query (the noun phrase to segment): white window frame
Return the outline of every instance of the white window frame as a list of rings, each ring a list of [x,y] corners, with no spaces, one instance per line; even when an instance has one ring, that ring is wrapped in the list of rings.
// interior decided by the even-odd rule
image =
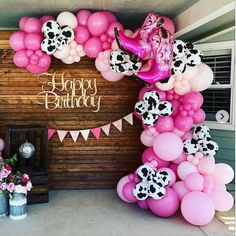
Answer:
[[[230,85],[211,85],[210,88],[216,88],[214,89],[221,88],[231,88],[230,110],[230,122],[228,122],[223,124],[216,121],[205,121],[205,122],[209,128],[213,129],[224,130],[235,130],[235,123],[236,125],[235,118],[235,107],[236,103],[235,100],[236,90],[235,71],[235,41],[225,41],[223,42],[208,43],[200,44],[195,44],[194,46],[198,49],[204,52],[205,51],[212,51],[226,49],[230,49],[231,51],[231,70],[230,81]]]

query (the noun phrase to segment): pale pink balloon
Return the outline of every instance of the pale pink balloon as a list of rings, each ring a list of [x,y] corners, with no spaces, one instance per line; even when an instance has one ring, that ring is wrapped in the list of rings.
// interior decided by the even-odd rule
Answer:
[[[182,75],[182,77],[188,80],[193,76],[197,74],[198,70],[197,71],[197,67],[194,67],[186,66],[186,70],[185,71]]]
[[[89,17],[92,13],[90,11],[86,10],[80,10],[76,15],[77,20],[79,25],[86,26],[87,24],[88,19]]]
[[[148,210],[149,208],[147,201],[148,200],[140,200],[138,201],[137,202],[138,206],[142,209],[144,210]]]
[[[175,27],[174,23],[169,17],[165,16],[161,16],[162,19],[164,19],[164,25],[165,29],[167,29],[170,33],[170,34],[174,35],[175,29]]]
[[[183,143],[179,136],[173,133],[169,132],[159,134],[157,137],[156,136],[153,142],[153,148],[155,153],[159,158],[164,160],[167,161],[172,161],[180,156],[183,150]],[[144,133],[146,131],[145,129]]]
[[[185,140],[193,137],[192,131],[190,130],[186,132],[181,138],[183,141]]]
[[[55,57],[59,59],[61,59],[69,56],[69,52],[70,48],[68,44],[60,51],[58,50],[52,55]]]
[[[84,45],[84,51],[88,57],[92,58],[96,58],[98,55],[98,53],[102,51],[102,45],[100,40],[98,40],[100,39],[96,37],[92,37],[87,40],[87,41]]]
[[[49,15],[44,15],[46,16],[42,16],[40,19],[41,23],[43,24],[48,21],[52,20],[56,20],[55,19],[53,16]]]
[[[21,31],[24,31],[24,27],[25,23],[30,17],[28,16],[24,16],[20,19],[19,23],[19,27]]]
[[[213,189],[212,187],[212,191],[226,190],[227,190],[226,185],[220,185],[214,184]]]
[[[187,116],[183,117],[179,115],[177,115],[175,119],[175,127],[180,130],[185,132],[189,131],[192,127],[193,125],[193,121],[192,117]]]
[[[107,72],[111,70],[110,67],[110,65],[109,64],[105,64],[103,60],[100,58],[98,56],[95,60],[95,66],[98,71],[103,72]]]
[[[219,185],[222,185],[230,183],[233,180],[234,176],[234,170],[229,165],[222,163],[217,163],[215,166],[215,170],[212,174],[212,176],[214,180],[215,183]]]
[[[66,64],[73,64],[75,61],[73,57],[73,56],[70,55],[61,59],[63,63],[64,62]]]
[[[102,12],[106,17],[109,23],[117,21],[116,17],[115,16],[112,12],[108,11],[102,11]]]
[[[199,173],[206,175],[211,175],[215,170],[215,163],[214,159],[212,159],[208,157],[203,157],[203,158],[199,160],[198,166],[197,166]]]
[[[111,45],[111,49],[114,50],[112,51],[119,50],[119,48],[117,44],[116,40],[114,40]]]
[[[169,174],[170,178],[170,183],[168,185],[169,187],[173,185],[176,181],[176,177],[175,173],[172,169],[165,167],[161,167],[163,168],[158,168],[158,171],[165,171]]]
[[[192,117],[194,125],[195,124],[199,124],[201,123],[205,120],[206,116],[206,115],[203,109],[199,108],[201,109],[196,110],[193,115]]]
[[[41,33],[42,23],[39,19],[31,17],[32,18],[28,18],[24,23],[24,31],[28,33]]]
[[[117,22],[113,22],[109,24],[107,31],[107,33],[111,38],[115,38],[114,28],[116,27],[117,28],[121,31],[123,31],[123,27],[121,23]]]
[[[185,184],[189,190],[190,189],[192,191],[202,191],[204,188],[204,180],[203,176],[198,173],[190,173],[190,174],[186,176],[185,180]]]
[[[122,79],[124,76],[123,74],[114,72],[115,71],[110,70],[110,71],[101,72],[101,74],[103,77],[105,79],[110,82],[116,82]]]
[[[189,93],[191,90],[191,86],[189,82],[187,80],[183,85],[183,81],[184,79],[183,77],[181,83],[180,87],[175,86],[175,87],[174,89],[176,94],[183,95]]]
[[[0,140],[0,152],[1,152],[4,150],[5,146],[5,142],[1,137]],[[0,154],[1,154],[2,153],[0,153]]]
[[[189,175],[193,173],[198,173],[197,167],[188,161],[182,161],[184,162],[180,163],[177,169],[177,171],[178,175],[181,180],[185,180],[187,177]]]
[[[133,203],[138,201],[137,200],[133,193],[133,190],[136,184],[137,183],[131,182],[129,182],[125,184],[123,188],[122,193],[125,199],[126,198],[129,202]]]
[[[143,145],[147,146],[148,147],[154,146],[153,145],[153,141],[154,143],[155,136],[151,135],[148,130],[149,129],[145,130],[141,133],[140,139]]]
[[[73,13],[67,11],[63,11],[65,12],[62,12],[58,15],[56,20],[59,25],[62,26],[68,26],[72,28],[72,29],[76,28],[78,24],[77,19]]]
[[[214,182],[212,176],[208,175],[203,175],[204,181],[204,190],[202,191],[207,192],[212,191],[212,190],[214,186]]]
[[[87,23],[87,27],[92,36],[99,36],[104,33],[105,33],[108,27],[108,20],[106,16],[106,15],[101,12],[96,12],[89,16]]]
[[[128,175],[123,177],[119,180],[119,181],[117,185],[117,188],[116,188],[118,196],[124,201],[130,203],[130,201],[126,199],[123,195],[122,191],[124,187],[124,185],[130,182]]]
[[[215,206],[215,210],[222,212],[228,211],[229,210],[233,207],[234,203],[234,199],[232,195],[228,192],[225,190],[220,190],[218,191],[213,191],[209,193],[208,193],[211,198],[213,201]]]
[[[196,74],[189,79],[192,89],[192,91],[202,91],[206,89],[212,84],[213,80],[213,72],[209,66],[203,63],[197,65],[197,70],[198,70]]]
[[[16,66],[20,68],[24,68],[28,66],[29,64],[29,59],[27,55],[26,54],[26,50],[22,49],[24,50],[21,50],[17,51],[14,55],[13,60]]]
[[[25,42],[25,47],[30,50],[35,50],[33,51],[40,49],[41,47],[41,43],[43,39],[41,35],[37,33],[28,33],[25,37],[24,44]]]
[[[25,39],[26,33],[22,32],[16,32],[12,34],[10,38],[10,44],[11,48],[15,50],[16,51],[20,50],[25,49],[25,45],[24,41]]]
[[[185,184],[184,181],[177,181],[179,182],[175,182],[173,186],[172,187],[172,188],[175,192],[177,195],[179,199],[179,201],[183,201],[182,200],[186,194],[188,194],[190,191]]]
[[[174,120],[171,116],[167,116],[165,117],[159,117],[157,122],[155,126],[154,126],[158,132],[162,133],[163,132],[169,132],[173,130],[174,126]]]
[[[205,193],[195,191],[197,192],[191,192],[185,195],[181,203],[181,211],[184,218],[187,221],[192,225],[201,226],[205,225],[211,222],[211,221],[214,217],[215,213],[215,207],[213,201],[209,195]]]
[[[180,164],[182,162],[187,160],[187,156],[183,151],[182,154],[176,159],[172,161],[172,162],[176,164]]]
[[[182,137],[185,133],[185,132],[180,130],[176,128],[175,128],[171,131],[180,137]]]

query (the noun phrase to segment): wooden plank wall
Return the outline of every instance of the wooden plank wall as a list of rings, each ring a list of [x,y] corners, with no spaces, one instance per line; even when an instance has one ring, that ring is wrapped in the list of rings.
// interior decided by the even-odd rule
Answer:
[[[38,82],[35,75],[28,72],[24,69],[17,68],[13,63],[13,51],[9,49],[8,38],[12,32],[6,31],[0,31],[0,135],[4,138],[4,129],[7,124],[41,124],[52,128],[69,130],[91,128],[104,125],[112,122],[132,112],[134,105],[137,100],[138,93],[143,84],[135,79],[128,77],[116,83],[111,83],[104,80],[94,66],[94,60],[87,58],[83,59],[80,63],[72,65],[65,65],[61,61],[54,59],[51,66],[50,73],[56,72],[60,74],[64,72],[69,73],[74,78],[84,78],[97,79],[98,95],[102,96],[100,112],[95,113],[91,112],[89,108],[46,110],[43,105],[39,105],[34,101],[35,97],[41,90],[41,86]],[[68,133],[63,143],[60,143],[58,136],[56,134],[49,142],[49,167],[50,189],[106,188],[115,187],[118,179],[136,169],[140,161],[141,153],[144,148],[139,139],[142,128],[140,121],[134,120],[134,127],[123,121],[123,132],[120,133],[116,128],[112,127],[108,137],[103,133],[98,141],[91,135],[86,143],[80,135],[78,140],[75,144]]]

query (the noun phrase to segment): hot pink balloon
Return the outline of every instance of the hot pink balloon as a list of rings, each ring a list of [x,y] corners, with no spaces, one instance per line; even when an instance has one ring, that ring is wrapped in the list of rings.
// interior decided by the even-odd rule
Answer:
[[[102,11],[102,12],[106,17],[109,23],[114,22],[117,20],[113,13],[109,11]]]
[[[29,33],[25,36],[25,40],[24,40],[26,48],[32,50],[37,50],[41,48],[42,36],[40,34],[36,33]]]
[[[168,168],[169,168],[175,173],[176,179],[177,181],[178,177],[177,172],[178,165],[174,163],[171,163]]]
[[[107,32],[106,31],[108,27],[108,20],[106,16],[106,15],[101,12],[96,12],[89,16],[87,23],[87,26],[90,33],[94,36],[99,36],[105,32]]]
[[[219,163],[215,165],[215,170],[212,174],[213,179],[216,184],[222,185],[230,183],[233,180],[234,176],[234,170],[228,165],[223,163]]]
[[[115,72],[111,70],[109,71],[101,72],[101,74],[103,77],[105,79],[110,82],[116,82],[122,79],[124,76],[123,74]]]
[[[44,15],[46,16],[42,16],[40,19],[41,23],[43,24],[48,21],[52,20],[56,20],[55,19],[53,16],[49,15]]]
[[[177,171],[178,175],[181,180],[185,180],[187,177],[189,175],[193,173],[198,173],[198,171],[195,165],[194,165],[188,161],[182,161],[184,162],[180,163],[177,169]]]
[[[172,187],[172,188],[175,192],[177,195],[179,199],[179,201],[183,201],[182,200],[186,194],[188,194],[190,191],[185,184],[184,181],[177,181],[179,182],[175,182],[173,186]]]
[[[204,180],[203,176],[198,173],[190,173],[185,179],[185,184],[189,190],[190,189],[192,191],[202,191],[204,187]]]
[[[26,50],[22,49],[24,50],[21,50],[17,51],[14,55],[13,60],[16,66],[20,68],[24,68],[29,65],[29,59],[26,54]]]
[[[203,157],[203,158],[199,160],[198,166],[197,166],[199,173],[206,175],[211,175],[215,170],[215,163],[214,159],[207,157]]]
[[[125,176],[119,180],[118,185],[117,183],[117,187],[116,190],[117,188],[117,193],[120,198],[124,201],[129,203],[131,202],[127,200],[123,195],[122,191],[124,187],[124,185],[130,182],[129,177],[128,179],[128,175],[126,176]]]
[[[159,117],[157,122],[155,126],[154,126],[158,132],[162,133],[165,132],[169,132],[173,130],[174,126],[174,120],[171,116],[167,116],[165,117]]]
[[[28,16],[24,16],[20,19],[19,23],[19,27],[21,31],[24,31],[24,27],[25,23],[30,17]]]
[[[194,124],[199,124],[203,122],[205,120],[206,116],[206,115],[203,109],[199,108],[201,109],[196,110],[193,115],[192,117]]]
[[[138,201],[137,200],[133,193],[133,190],[136,184],[137,183],[131,182],[129,182],[125,184],[123,188],[122,193],[125,199],[126,198],[129,202],[133,203]]]
[[[77,26],[75,29],[75,41],[79,44],[83,44],[89,39],[90,35],[89,31],[88,31],[87,27],[83,26]]]
[[[179,115],[177,117],[176,115],[175,122],[175,127],[180,130],[183,131],[187,132],[188,131],[192,128],[193,124],[193,120],[192,117],[187,116],[183,117]]]
[[[24,27],[23,27],[25,32],[30,33],[41,33],[42,23],[39,19],[31,17],[32,18],[28,18],[24,23]]]
[[[175,214],[177,211],[179,207],[179,200],[177,194],[172,189],[167,187],[166,190],[166,194],[162,199],[156,200],[152,198],[149,198],[147,199],[148,205],[151,211],[156,215],[162,217],[169,217]]]
[[[165,16],[161,16],[162,19],[164,19],[164,25],[165,29],[167,29],[173,36],[175,31],[175,26],[173,22],[170,18]]]
[[[117,22],[114,22],[110,23],[108,27],[107,32],[110,37],[115,38],[114,29],[115,27],[119,29],[121,31],[123,31],[123,27],[121,23]]]
[[[100,39],[96,37],[92,37],[87,40],[87,41],[84,45],[84,51],[88,57],[92,58],[96,58],[97,57],[99,52],[102,51],[102,45],[100,40],[98,40]]]
[[[170,183],[168,185],[169,187],[173,185],[176,181],[176,177],[175,173],[172,169],[165,167],[161,167],[163,168],[158,168],[158,171],[165,171],[169,174],[170,178]]]
[[[203,101],[203,97],[201,93],[197,92],[191,92],[189,93],[184,95],[183,98],[183,103],[186,104],[191,104],[191,109],[195,110],[199,109],[202,105],[204,100]]]
[[[45,53],[39,58],[38,67],[42,68],[46,71],[48,70],[51,64],[51,57]],[[37,50],[36,53],[37,55]]]
[[[207,224],[211,222],[211,221],[214,217],[215,211],[215,207],[213,201],[209,195],[205,193],[201,192],[190,192],[184,197],[181,203],[181,210],[182,214],[186,221],[188,221],[190,224],[198,226],[202,226]]]
[[[139,100],[143,100],[143,98],[144,94],[150,90],[154,89],[153,88],[153,86],[146,86],[142,88],[139,93],[138,98]]]
[[[148,200],[140,200],[142,201],[138,201],[137,203],[140,208],[144,210],[148,210],[149,208],[147,201]]]
[[[24,40],[25,40],[26,33],[22,32],[16,32],[12,34],[10,38],[10,44],[11,48],[15,50],[16,51],[20,50],[25,49],[25,44]]]
[[[206,89],[212,84],[213,80],[213,73],[210,67],[207,65],[203,63],[202,63],[198,65],[197,66],[197,73],[192,77],[188,79],[190,79],[189,81],[192,87],[192,91],[202,91]]]
[[[179,102],[181,101],[176,100],[172,100],[171,102],[173,107],[173,111],[171,115],[172,117],[176,117],[174,116],[178,115],[179,111],[179,107],[181,103]]]
[[[76,15],[77,20],[79,25],[84,26],[88,25],[87,24],[88,19],[89,17],[92,13],[90,11],[86,10],[80,10]]]

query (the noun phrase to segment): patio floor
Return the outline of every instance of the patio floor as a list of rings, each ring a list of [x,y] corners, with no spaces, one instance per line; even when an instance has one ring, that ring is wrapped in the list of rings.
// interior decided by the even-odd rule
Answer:
[[[74,190],[68,191],[62,190],[60,191],[50,191],[50,203],[44,204],[32,205],[28,207],[28,217],[23,220],[16,221],[6,218],[0,220],[0,235],[15,236],[70,236],[74,235],[85,236],[136,236],[191,236],[232,236],[234,233],[234,210],[221,214],[217,214],[217,216],[209,225],[202,227],[194,227],[189,224],[183,219],[179,213],[168,219],[158,218],[148,211],[141,210],[134,204],[128,204],[121,201],[117,196],[115,190]]]

